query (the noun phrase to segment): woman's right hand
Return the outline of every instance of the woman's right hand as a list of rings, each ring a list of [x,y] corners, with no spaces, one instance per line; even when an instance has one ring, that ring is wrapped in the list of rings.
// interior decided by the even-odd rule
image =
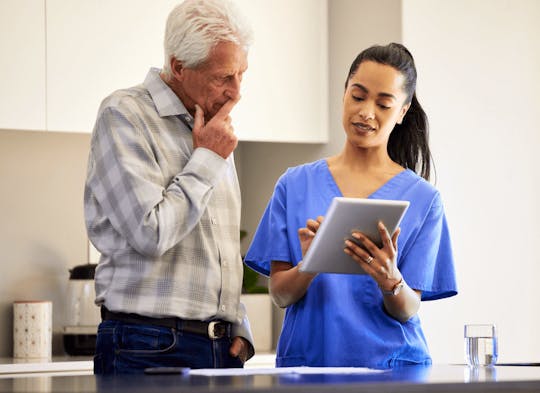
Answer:
[[[304,296],[313,279],[316,277],[317,273],[300,272],[301,261],[294,267],[291,262],[279,261],[272,261],[271,266],[269,286],[271,297],[276,305],[283,308],[295,303]],[[309,248],[313,239],[323,220],[323,216],[319,216],[316,220],[312,219],[308,219],[305,227],[299,229],[298,234],[301,245],[302,256],[304,256]]]
[[[298,230],[298,234],[301,246],[302,256],[304,257],[311,244],[312,241],[324,218],[323,216],[318,216],[316,220],[312,219],[308,219],[306,222],[306,227],[301,228]]]

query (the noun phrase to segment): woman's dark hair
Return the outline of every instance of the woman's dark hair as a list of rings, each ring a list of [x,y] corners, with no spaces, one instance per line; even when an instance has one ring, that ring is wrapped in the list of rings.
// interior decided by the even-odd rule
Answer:
[[[391,159],[404,167],[414,171],[426,180],[430,179],[431,165],[431,155],[429,147],[428,122],[427,117],[416,97],[416,86],[417,72],[412,55],[403,44],[391,43],[385,46],[376,45],[366,49],[359,54],[351,65],[345,85],[345,89],[350,79],[356,72],[361,63],[365,61],[371,61],[390,66],[401,72],[405,80],[403,88],[407,96],[405,104],[411,103],[401,125],[397,123],[390,135],[387,149]]]

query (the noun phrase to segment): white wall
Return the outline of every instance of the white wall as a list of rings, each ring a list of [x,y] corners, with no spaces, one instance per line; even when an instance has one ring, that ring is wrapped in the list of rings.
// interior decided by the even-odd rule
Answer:
[[[12,356],[13,309],[12,303],[17,300],[51,300],[53,304],[53,354],[63,354],[61,331],[67,320],[67,300],[65,295],[68,285],[69,269],[87,262],[87,240],[83,214],[83,193],[87,159],[90,143],[90,134],[83,134],[0,130],[0,204],[1,208],[0,231],[0,358]]]
[[[540,360],[539,310],[540,296],[538,289],[540,262],[536,242],[540,237],[539,215],[540,179],[537,161],[540,136],[538,113],[540,102],[540,0],[403,0],[403,41],[415,57],[419,72],[418,93],[431,122],[431,143],[437,171],[437,187],[441,190],[451,228],[458,274],[459,296],[448,300],[423,303],[421,313],[434,360],[438,363],[463,362],[463,323],[496,323],[499,331],[499,360],[504,361]]]

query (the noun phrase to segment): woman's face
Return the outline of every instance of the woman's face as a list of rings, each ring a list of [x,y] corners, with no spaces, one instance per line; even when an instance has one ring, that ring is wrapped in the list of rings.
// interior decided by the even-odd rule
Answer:
[[[343,100],[343,116],[342,121],[349,142],[358,147],[364,148],[386,146],[390,135],[396,123],[401,123],[409,106],[404,104],[407,96],[403,89],[404,77],[399,71],[390,66],[371,61],[363,61],[359,66],[355,74],[349,79]]]

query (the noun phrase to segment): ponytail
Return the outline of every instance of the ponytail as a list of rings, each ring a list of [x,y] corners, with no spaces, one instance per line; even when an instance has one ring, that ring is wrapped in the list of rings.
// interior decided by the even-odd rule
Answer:
[[[429,147],[429,129],[427,116],[417,99],[415,92],[412,97],[410,106],[401,124],[397,124],[390,135],[387,148],[390,158],[397,163],[404,167],[412,170],[425,179],[429,181],[431,172],[431,153]]]

